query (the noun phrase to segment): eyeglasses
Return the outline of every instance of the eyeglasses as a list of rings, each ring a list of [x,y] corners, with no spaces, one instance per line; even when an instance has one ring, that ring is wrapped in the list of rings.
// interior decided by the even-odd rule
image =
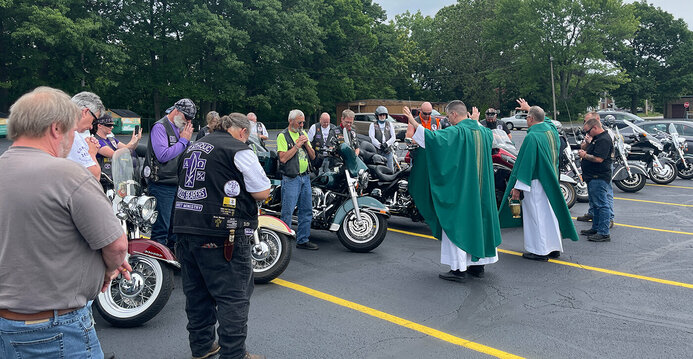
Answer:
[[[297,122],[297,125],[302,125],[306,122],[304,121],[300,121],[302,122]]]
[[[425,116],[429,116],[433,113],[431,112],[423,112],[422,110],[421,114]]]
[[[88,112],[93,116],[95,122],[97,119],[98,121],[98,117],[88,108],[87,107]]]
[[[378,117],[386,117],[389,115],[387,114],[379,114]]]
[[[111,128],[113,128],[115,124],[111,123],[109,124],[101,124],[104,126]]]
[[[585,134],[589,134],[594,127],[593,125],[592,128],[591,126],[588,130],[584,130],[583,128],[583,130]]]
[[[494,112],[486,112],[485,115],[490,116],[496,116],[496,113]]]

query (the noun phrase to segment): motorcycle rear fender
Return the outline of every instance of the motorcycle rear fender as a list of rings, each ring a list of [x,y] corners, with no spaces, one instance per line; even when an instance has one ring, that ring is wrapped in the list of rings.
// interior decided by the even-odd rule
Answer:
[[[614,173],[611,180],[618,181],[628,178],[628,172],[624,166],[620,165],[614,168]],[[646,176],[648,176],[645,168],[637,164],[629,163],[630,171],[632,175],[636,175],[640,174]]]
[[[140,239],[130,240],[128,243],[128,253],[131,255],[140,255],[145,256],[162,261],[180,269],[180,264],[168,247],[160,243],[147,239]]]
[[[374,198],[369,196],[363,196],[361,197],[357,197],[357,201],[359,208],[373,212],[377,214],[385,215],[388,219],[390,216],[390,212],[386,206]],[[353,204],[351,199],[347,199],[337,210],[329,229],[331,231],[338,231],[343,220],[348,212],[353,209]]]
[[[577,182],[571,177],[565,174],[561,173],[560,176],[560,182],[564,182],[572,184],[577,184]]]
[[[259,215],[258,218],[258,229],[262,228],[266,228],[285,235],[295,238],[296,234],[286,223],[279,219],[275,217],[266,215]]]

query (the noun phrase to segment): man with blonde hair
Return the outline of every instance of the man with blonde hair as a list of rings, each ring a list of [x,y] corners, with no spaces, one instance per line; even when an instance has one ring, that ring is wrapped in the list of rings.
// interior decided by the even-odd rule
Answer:
[[[0,284],[0,358],[56,358],[66,354],[72,357],[103,357],[90,309],[87,305],[121,273],[128,281],[131,268],[125,259],[127,248],[127,239],[100,185],[85,168],[66,158],[72,145],[80,110],[63,91],[47,87],[40,87],[20,97],[12,106],[8,123],[8,137],[15,142],[0,158]]]

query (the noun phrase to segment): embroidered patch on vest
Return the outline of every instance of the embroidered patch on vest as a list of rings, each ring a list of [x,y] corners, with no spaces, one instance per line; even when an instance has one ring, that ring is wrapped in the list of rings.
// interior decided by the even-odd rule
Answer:
[[[180,199],[184,200],[193,201],[199,200],[207,198],[207,192],[206,188],[202,188],[197,190],[185,190],[179,187],[177,195]]]
[[[177,209],[193,211],[200,212],[203,210],[203,206],[204,205],[185,202],[176,201],[175,209],[176,208]]]
[[[229,181],[227,181],[224,186],[224,192],[227,196],[232,197],[238,196],[240,193],[240,185],[237,181],[233,180]]]

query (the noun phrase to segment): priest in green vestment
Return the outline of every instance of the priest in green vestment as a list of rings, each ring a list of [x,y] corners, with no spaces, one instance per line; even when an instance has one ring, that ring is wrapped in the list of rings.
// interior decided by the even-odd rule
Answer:
[[[470,118],[466,105],[461,101],[451,101],[445,109],[452,126],[434,131],[428,130],[415,121],[408,108],[403,109],[415,131],[413,138],[420,146],[412,158],[413,165],[409,181],[409,190],[415,204],[436,238],[441,240],[441,262],[450,266],[450,271],[439,275],[441,279],[463,282],[467,273],[476,277],[482,277],[484,273],[484,265],[494,263],[498,260],[496,248],[501,242],[500,229],[495,194],[491,152],[493,139],[490,129],[478,125],[479,111],[474,107]]]
[[[561,238],[569,238],[575,242],[579,239],[560,188],[559,181],[560,173],[558,167],[560,144],[558,132],[551,121],[545,121],[545,112],[539,106],[529,106],[525,100],[519,98],[520,109],[528,111],[527,119],[528,129],[509,179],[504,198],[520,199],[520,193],[523,192],[522,209],[522,219],[513,218],[507,200],[502,201],[500,216],[501,228],[523,226],[525,251],[524,258],[546,262],[549,258],[557,258],[563,250]]]

